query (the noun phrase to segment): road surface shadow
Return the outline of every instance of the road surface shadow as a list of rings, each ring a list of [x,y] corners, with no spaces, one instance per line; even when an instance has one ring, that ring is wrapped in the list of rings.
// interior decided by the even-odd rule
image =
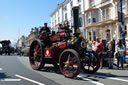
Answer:
[[[89,74],[83,73],[81,74],[85,75],[86,78],[92,77],[91,78],[93,77],[94,78],[106,79],[111,77],[114,78],[120,78],[118,77],[124,78],[128,78],[127,74],[126,76],[118,75],[110,73],[104,73],[98,72],[94,74]]]
[[[39,71],[48,72],[54,73],[61,74],[59,67],[49,66],[45,66],[44,68]]]
[[[11,77],[9,76],[8,76],[4,73],[0,73],[0,80],[7,78]]]

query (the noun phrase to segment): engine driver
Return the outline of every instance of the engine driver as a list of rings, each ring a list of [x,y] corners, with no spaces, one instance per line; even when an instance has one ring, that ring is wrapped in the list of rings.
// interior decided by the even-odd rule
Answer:
[[[41,28],[39,32],[40,35],[43,31],[47,31],[45,32],[50,33],[50,28],[48,27],[47,26],[48,23],[44,23],[44,27]]]

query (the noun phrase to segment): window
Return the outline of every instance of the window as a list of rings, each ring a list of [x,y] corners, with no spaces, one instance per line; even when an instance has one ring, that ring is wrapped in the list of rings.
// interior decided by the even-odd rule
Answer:
[[[65,13],[65,20],[67,20],[67,13]]]
[[[77,2],[80,2],[82,0],[77,0]]]
[[[79,13],[81,13],[81,5],[79,5]]]
[[[109,14],[110,10],[109,12],[109,8],[110,7],[106,8],[106,19],[109,19],[109,15],[111,14]]]
[[[89,12],[88,15],[87,19],[88,17],[88,24],[91,24],[91,12]]]
[[[103,21],[107,20],[106,19],[105,14],[106,16],[105,12],[105,9],[103,9]]]
[[[56,24],[56,19],[55,21],[55,26]]]
[[[91,41],[91,32],[89,32],[89,41]]]
[[[102,18],[103,16],[103,21],[110,19],[110,7],[108,7],[103,9],[102,10],[102,14],[103,12]]]
[[[58,23],[60,23],[60,17],[58,17]]]
[[[110,41],[110,30],[107,30],[106,33],[106,38],[107,42]]]
[[[93,16],[93,23],[97,23],[97,12],[94,12],[92,18]]]
[[[73,1],[71,1],[70,4],[71,8],[73,5]]]
[[[90,7],[92,8],[94,5],[94,0],[89,0],[90,2]]]
[[[96,32],[93,32],[93,40],[96,41]]]
[[[67,11],[67,6],[64,7],[65,11]]]

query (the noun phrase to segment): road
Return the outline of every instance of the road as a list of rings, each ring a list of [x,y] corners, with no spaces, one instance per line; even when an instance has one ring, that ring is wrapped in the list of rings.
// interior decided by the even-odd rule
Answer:
[[[32,69],[29,63],[28,57],[18,56],[0,56],[0,85],[122,85],[127,85],[128,83],[128,68],[125,68],[125,70],[118,70],[114,67],[115,68],[111,70],[107,68],[99,69],[99,71],[95,74],[86,74],[82,72],[75,78],[73,79],[67,78],[62,75],[59,70],[57,72],[55,69],[52,65],[45,65],[45,68],[40,71],[36,71]]]

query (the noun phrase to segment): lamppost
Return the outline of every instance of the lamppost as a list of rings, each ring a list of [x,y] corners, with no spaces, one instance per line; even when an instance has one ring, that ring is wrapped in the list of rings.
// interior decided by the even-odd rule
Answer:
[[[122,0],[120,0],[118,12],[118,16],[119,28],[120,34],[120,38],[122,42],[122,44],[126,45],[125,44],[125,22],[124,13],[121,11],[123,11],[122,8]]]

